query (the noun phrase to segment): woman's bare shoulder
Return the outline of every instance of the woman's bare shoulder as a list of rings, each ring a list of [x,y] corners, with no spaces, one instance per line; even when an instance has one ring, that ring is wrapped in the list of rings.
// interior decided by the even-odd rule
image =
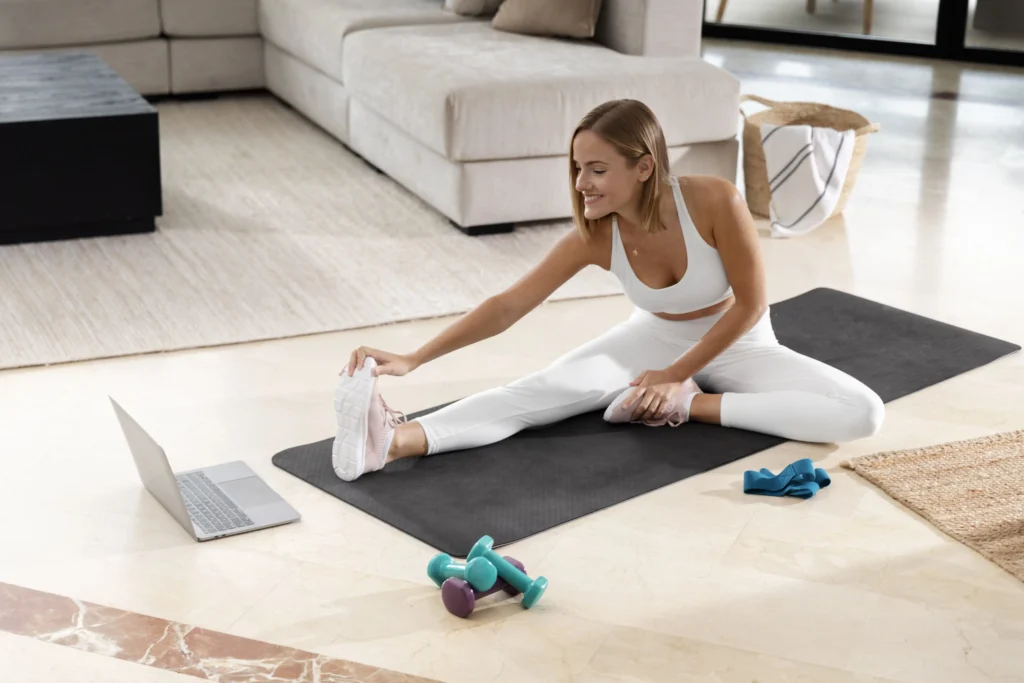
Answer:
[[[719,177],[707,175],[693,175],[678,177],[680,189],[690,217],[700,234],[710,246],[716,246],[716,225],[722,223],[723,211],[727,212],[732,210],[731,204],[738,198],[742,199],[735,185],[727,180]]]
[[[695,208],[716,207],[721,206],[721,202],[731,200],[739,191],[732,182],[720,177],[708,175],[689,175],[678,177],[680,188],[688,204],[692,203]]]
[[[592,263],[606,270],[611,268],[610,258],[612,237],[612,219],[610,215],[598,220],[594,229],[585,239],[581,237]]]

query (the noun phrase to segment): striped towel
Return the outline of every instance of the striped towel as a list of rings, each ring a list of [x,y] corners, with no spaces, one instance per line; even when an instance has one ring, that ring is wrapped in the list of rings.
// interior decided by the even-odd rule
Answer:
[[[772,237],[786,237],[805,234],[821,225],[832,213],[840,197],[854,148],[855,136],[853,130],[839,131],[826,127],[814,127],[806,125],[777,125],[763,124],[760,128],[769,181],[771,198],[770,207],[771,231]]]

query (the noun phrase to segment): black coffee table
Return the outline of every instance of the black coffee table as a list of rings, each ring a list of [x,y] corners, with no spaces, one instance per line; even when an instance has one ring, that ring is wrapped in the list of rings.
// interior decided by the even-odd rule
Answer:
[[[91,54],[27,54],[0,58],[0,243],[27,242],[155,231],[155,218],[162,214],[158,112],[106,64]]]

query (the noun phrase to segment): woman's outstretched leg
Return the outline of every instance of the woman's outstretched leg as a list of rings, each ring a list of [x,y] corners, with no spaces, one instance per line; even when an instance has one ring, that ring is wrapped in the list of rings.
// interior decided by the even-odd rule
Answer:
[[[418,419],[425,434],[429,455],[487,445],[507,438],[524,429],[551,424],[580,414],[607,407],[639,373],[651,366],[668,365],[686,349],[654,333],[648,316],[634,315],[629,320],[614,327],[599,337],[567,353],[545,368],[506,385],[477,393]]]
[[[410,422],[404,421],[404,416],[390,409],[380,396],[371,369],[365,368],[348,377],[342,377],[335,401],[338,429],[333,452],[335,473],[348,482],[366,473],[381,469],[389,460],[448,452],[487,445],[507,438],[524,429],[553,423],[582,413],[605,408],[641,371],[671,363],[685,350],[651,333],[647,317],[638,315],[616,326],[601,336],[564,355],[546,368],[503,386],[479,392]]]

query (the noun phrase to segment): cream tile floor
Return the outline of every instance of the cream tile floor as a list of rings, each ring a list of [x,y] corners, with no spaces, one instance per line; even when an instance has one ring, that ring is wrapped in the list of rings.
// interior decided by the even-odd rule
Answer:
[[[411,349],[450,321],[434,320],[338,334],[0,373],[0,453],[5,467],[0,486],[0,580],[445,681],[760,681],[886,681],[957,683],[1024,681],[1024,585],[900,507],[837,464],[844,458],[885,449],[923,445],[1024,427],[1024,355],[1016,355],[890,404],[885,428],[873,439],[839,446],[788,444],[646,495],[516,544],[508,550],[552,583],[542,602],[528,613],[512,603],[479,612],[471,622],[448,616],[423,569],[433,550],[276,469],[269,458],[281,449],[332,435],[331,397],[336,373],[351,347],[363,343],[399,351]],[[1024,250],[1024,120],[1019,110],[1024,74],[933,65],[709,43],[706,57],[740,75],[745,93],[837,103],[882,122],[847,215],[798,240],[762,240],[773,301],[819,286],[831,286],[1017,343],[1024,341],[1019,261]],[[106,395],[118,397],[170,452],[176,470],[241,457],[304,513],[302,523],[200,545],[193,543],[141,488]],[[382,380],[390,404],[411,411],[513,379],[609,327],[630,310],[621,297],[542,306],[506,334],[422,368],[407,378]],[[122,680],[126,663],[1,636],[4,680],[79,680]],[[744,496],[740,487],[744,469],[779,466],[809,456],[831,472],[834,484],[809,502]],[[928,98],[931,89],[960,91],[960,102]],[[163,680],[159,673],[139,672],[132,680]]]

